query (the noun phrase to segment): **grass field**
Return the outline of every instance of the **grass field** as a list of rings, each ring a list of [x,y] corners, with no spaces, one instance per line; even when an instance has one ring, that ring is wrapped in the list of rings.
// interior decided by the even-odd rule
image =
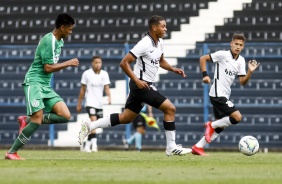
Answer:
[[[21,156],[27,159],[26,161],[13,161],[0,159],[0,184],[7,184],[13,183],[20,184],[35,184],[39,183],[58,184],[64,183],[65,184],[75,183],[80,184],[89,183],[97,183],[101,184],[108,183],[112,184],[119,183],[128,184],[126,183],[171,184],[185,183],[210,184],[264,184],[268,183],[275,184],[282,183],[282,153],[259,153],[251,157],[245,156],[240,153],[216,152],[210,152],[210,157],[202,157],[191,155],[169,157],[165,156],[164,152],[154,151],[149,152],[103,151],[96,153],[83,153],[78,151],[52,150],[42,150],[38,151],[30,150],[24,150],[19,152]],[[0,154],[4,159],[5,150],[0,150]]]

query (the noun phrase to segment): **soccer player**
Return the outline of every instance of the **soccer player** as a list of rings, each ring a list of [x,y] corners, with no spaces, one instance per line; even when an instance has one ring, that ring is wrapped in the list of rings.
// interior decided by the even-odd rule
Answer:
[[[192,147],[192,153],[196,155],[207,156],[203,149],[206,144],[210,143],[227,127],[231,125],[236,125],[241,121],[242,117],[241,113],[237,110],[235,106],[229,99],[231,92],[231,86],[234,81],[236,76],[238,76],[241,85],[246,85],[250,78],[252,74],[260,64],[253,60],[248,61],[248,70],[246,73],[245,64],[245,60],[240,54],[244,47],[246,39],[243,34],[234,34],[231,41],[230,45],[231,49],[226,51],[219,51],[206,55],[200,57],[200,66],[203,76],[203,82],[209,84],[210,82],[210,78],[206,70],[206,65],[207,61],[211,61],[211,62],[216,64],[214,75],[214,82],[210,90],[209,94],[211,103],[213,106],[214,115],[216,120],[214,121],[209,121],[205,123],[205,134],[201,140],[197,144]]]
[[[133,134],[127,139],[123,139],[123,143],[125,147],[125,148],[127,151],[135,140],[135,147],[137,151],[141,151],[142,149],[142,135],[144,135],[146,131],[146,121],[144,117],[140,114],[139,113],[135,119],[134,119],[132,123],[133,127],[135,130],[134,134]],[[148,105],[144,105],[142,109],[141,110],[142,113],[146,113],[147,109],[149,117],[153,117],[152,108],[152,107]]]
[[[152,84],[156,77],[159,66],[164,69],[175,73],[183,77],[186,77],[184,71],[178,68],[173,67],[164,59],[163,46],[163,38],[167,30],[165,19],[163,17],[155,15],[150,18],[149,23],[149,31],[147,35],[135,45],[133,49],[125,55],[120,64],[120,66],[130,79],[129,86],[130,92],[125,105],[125,110],[120,114],[116,113],[112,114],[108,117],[102,118],[93,122],[83,122],[79,136],[79,142],[82,143],[84,138],[90,133],[90,131],[99,127],[101,128],[112,127],[121,124],[127,124],[133,121],[137,115],[138,115],[145,103],[164,112],[164,119],[163,123],[167,140],[166,153],[167,156],[176,155],[184,155],[190,153],[192,150],[188,148],[184,148],[175,144],[175,116],[176,108],[169,100],[157,91],[156,87]],[[133,72],[129,65],[136,60],[137,64]]]
[[[77,58],[74,58],[64,62],[58,63],[61,51],[61,47],[63,47],[64,43],[63,39],[72,33],[75,23],[74,19],[69,15],[64,13],[58,15],[55,22],[55,29],[51,32],[45,35],[40,41],[37,47],[34,60],[25,76],[23,86],[26,99],[27,116],[19,116],[18,121],[20,126],[19,135],[8,152],[7,152],[4,159],[17,160],[25,160],[17,154],[18,150],[28,142],[32,134],[39,128],[41,124],[46,124],[67,123],[71,116],[68,108],[61,97],[51,88],[50,84],[52,73],[63,69],[70,66],[78,66],[79,62]],[[43,115],[43,108],[48,113]]]
[[[81,87],[78,99],[77,108],[77,112],[81,112],[82,106],[83,97],[85,97],[85,104],[87,112],[91,121],[95,121],[100,118],[103,118],[103,111],[102,107],[103,107],[102,101],[103,97],[103,93],[104,89],[108,99],[108,104],[111,104],[110,83],[109,75],[106,71],[102,70],[102,58],[98,56],[94,56],[92,59],[92,68],[88,69],[82,75],[81,83]],[[97,145],[97,138],[95,130],[92,130],[87,139],[84,150],[86,152],[98,152]],[[92,144],[92,151],[90,148]]]

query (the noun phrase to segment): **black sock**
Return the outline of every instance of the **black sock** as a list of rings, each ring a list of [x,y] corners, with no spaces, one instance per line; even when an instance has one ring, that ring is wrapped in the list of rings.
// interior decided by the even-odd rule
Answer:
[[[163,121],[163,125],[165,130],[170,131],[174,131],[175,129],[175,122],[173,121],[174,122],[169,122]]]
[[[118,113],[114,113],[110,115],[111,127],[115,126],[119,124],[120,124],[119,118],[119,114]]]
[[[96,135],[98,134],[94,133],[93,134],[89,134],[88,137],[88,139],[86,140],[91,141],[91,139],[98,137]]]
[[[215,131],[218,135],[219,134],[225,129],[220,128],[216,128]]]

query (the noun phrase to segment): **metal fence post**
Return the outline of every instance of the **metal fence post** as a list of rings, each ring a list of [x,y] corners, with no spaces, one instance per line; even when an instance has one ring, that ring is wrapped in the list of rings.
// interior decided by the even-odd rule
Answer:
[[[203,106],[204,118],[204,122],[207,122],[209,119],[209,84],[205,84],[204,86],[203,95]],[[203,44],[203,55],[209,54],[208,53],[208,46],[207,44]],[[207,62],[206,70],[207,68],[207,72],[209,72],[209,67]]]
[[[54,124],[50,124],[49,127],[49,132],[50,146],[53,147],[54,147],[54,140],[55,134],[54,136],[55,132],[55,129]],[[53,89],[54,87],[54,74],[53,74],[51,79],[51,83],[50,84]]]
[[[126,138],[126,139],[130,138],[131,134],[131,124],[126,124],[125,128]],[[129,92],[129,87],[128,85],[129,81],[129,77],[126,75],[125,74],[126,88],[126,96],[128,96]],[[125,54],[129,52],[129,44],[127,43],[124,44],[125,50]]]

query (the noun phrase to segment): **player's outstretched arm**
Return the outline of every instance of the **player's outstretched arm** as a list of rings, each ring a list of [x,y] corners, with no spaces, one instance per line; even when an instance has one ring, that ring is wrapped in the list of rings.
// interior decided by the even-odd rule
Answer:
[[[105,90],[106,95],[108,98],[108,103],[110,106],[111,102],[111,98],[110,87],[109,85],[105,85],[104,88],[104,92]]]
[[[136,77],[131,68],[130,63],[134,62],[135,60],[135,58],[129,53],[127,53],[120,63],[120,66],[129,78],[136,83],[137,87],[140,89],[146,88],[150,89],[149,84],[148,86],[147,82],[140,80]]]
[[[82,102],[85,95],[86,89],[86,85],[82,84],[81,83],[81,87],[80,92],[78,98],[77,106],[76,109],[78,113],[81,112],[82,108]]]
[[[239,77],[240,84],[243,86],[246,85],[251,77],[252,73],[257,69],[260,64],[259,62],[258,64],[256,60],[250,60],[248,63],[248,69],[247,74],[243,77]]]
[[[184,71],[185,70],[183,70],[179,68],[172,67],[165,59],[164,60],[163,54],[160,59],[160,67],[164,69],[175,73],[182,76],[182,77],[186,77],[186,75]]]
[[[44,64],[44,70],[46,73],[50,73],[58,71],[63,69],[69,66],[79,66],[79,62],[77,58],[73,58],[73,59],[66,61],[62,63],[50,64]]]
[[[203,80],[202,81],[207,84],[208,84],[212,81],[211,80],[207,72],[207,61],[210,61],[211,59],[210,55],[203,55],[205,56],[201,56],[200,59],[200,67],[202,72],[203,78]]]

